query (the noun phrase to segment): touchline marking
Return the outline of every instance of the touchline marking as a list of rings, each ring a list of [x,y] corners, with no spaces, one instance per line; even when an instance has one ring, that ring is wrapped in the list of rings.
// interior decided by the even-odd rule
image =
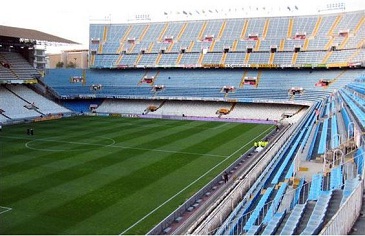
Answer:
[[[217,167],[223,163],[241,150],[248,145],[249,145],[250,141],[243,146],[238,149],[228,156],[205,173],[199,177],[191,183],[181,190],[174,195],[158,206],[147,214],[132,225],[119,234],[119,235],[123,235],[128,231],[133,228],[137,225],[155,212],[159,209],[165,205],[173,199],[179,195],[194,184],[212,171]],[[270,126],[269,128],[251,140],[252,141],[253,141],[261,137],[262,134],[267,132],[267,131],[272,128]]]
[[[4,211],[0,211],[0,215],[7,212],[12,210],[12,208],[0,206],[0,208],[6,209]]]

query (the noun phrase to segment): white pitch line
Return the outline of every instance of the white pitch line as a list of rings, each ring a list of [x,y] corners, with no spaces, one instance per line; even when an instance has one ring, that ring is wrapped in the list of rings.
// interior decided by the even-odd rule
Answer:
[[[174,195],[158,206],[147,214],[132,225],[119,234],[119,235],[123,235],[128,231],[133,228],[144,220],[158,210],[183,192],[194,184],[212,171],[217,167],[223,163],[237,153],[242,149],[247,146],[250,142],[249,142],[228,156],[220,162],[210,169],[205,173],[192,182]],[[253,141],[259,138],[262,134],[263,133],[260,134],[251,140],[252,141]],[[270,126],[268,129],[263,132],[264,133],[270,129],[272,128]]]
[[[116,143],[114,139],[103,137],[100,138],[113,141],[111,143],[107,145],[101,144],[93,144],[89,143],[73,142],[66,141],[47,139],[35,139],[27,142],[25,145],[28,149],[46,151],[72,151],[89,150],[87,149],[80,149],[80,148],[76,150],[60,149],[53,149],[39,148],[35,148],[31,146],[30,147],[30,143],[38,141],[53,142],[64,143],[71,144],[90,145],[108,147],[113,145]]]
[[[233,123],[226,122],[228,123],[224,123],[217,126],[211,129],[219,129],[227,125],[231,124]]]
[[[7,212],[12,210],[12,208],[0,206],[0,208],[6,209],[4,211],[0,211],[0,215]]]
[[[26,147],[33,150],[54,151],[70,151],[89,150],[87,149],[67,150],[54,149],[38,148],[31,147],[30,143],[37,141],[54,142],[70,144],[88,145],[92,146],[109,147],[127,149],[137,150],[148,151],[152,151],[166,153],[184,154],[191,155],[211,156],[212,157],[225,157],[227,156],[220,155],[203,153],[183,152],[173,150],[153,149],[143,148],[131,147],[119,145],[116,144],[114,140],[110,138],[105,138],[113,141],[113,143],[107,145],[101,144],[96,144],[80,142],[74,142],[58,140],[48,139],[37,139],[29,141],[25,144]],[[13,137],[5,137],[8,138],[20,139],[21,138]]]

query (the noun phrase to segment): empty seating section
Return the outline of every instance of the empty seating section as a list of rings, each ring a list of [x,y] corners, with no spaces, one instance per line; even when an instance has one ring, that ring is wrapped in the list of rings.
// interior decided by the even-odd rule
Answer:
[[[161,43],[156,43],[154,48],[156,49],[154,51],[153,49],[150,51],[148,50],[150,45],[150,42],[143,42],[143,41],[141,42],[133,48],[132,52],[134,53],[138,53],[145,54],[146,52],[149,53],[149,52],[151,53],[155,53],[159,52]],[[142,64],[141,62],[140,64]]]
[[[330,109],[329,104],[329,100],[328,96],[325,100],[324,106],[321,112],[321,117],[324,118],[328,118]]]
[[[277,184],[282,180],[283,176],[284,170],[288,171],[288,168],[290,168],[291,163],[294,158],[296,150],[297,150],[300,141],[301,141],[304,131],[304,129],[303,129],[298,133],[300,134],[297,133],[295,137],[295,140],[289,150],[284,156],[284,158],[280,164],[279,168],[273,178],[271,182],[273,184]]]
[[[322,21],[320,26],[319,27],[317,35],[318,37],[323,36],[328,36],[331,30],[331,29],[335,22],[338,15],[336,15],[332,14],[334,15],[329,15],[325,17],[322,17]]]
[[[361,83],[352,83],[347,85],[348,88],[353,90],[365,96],[365,84],[363,83],[359,84]]]
[[[247,48],[249,48],[254,49],[256,46],[257,40],[241,40],[243,41],[238,41],[236,49],[236,51],[241,51],[246,52]]]
[[[0,79],[26,79],[38,78],[40,77],[40,73],[24,58],[18,53],[12,52],[0,52],[0,73]],[[7,66],[3,66],[3,64],[5,65]]]
[[[33,118],[51,114],[67,113],[71,111],[63,107],[50,100],[49,100],[30,89],[22,85],[7,85],[5,86],[0,86],[0,92],[1,94],[0,99],[1,109],[3,110],[2,114],[7,116],[9,119],[16,120],[26,118]]]
[[[348,42],[343,45],[339,44],[338,45],[343,49],[355,48],[357,47],[353,44],[357,44],[359,39],[358,40],[359,36],[357,31],[356,33],[356,28],[362,19],[363,15],[351,13],[343,15],[341,20],[338,24],[334,29],[333,31],[335,35],[338,38],[342,41],[348,40]],[[348,33],[348,35],[342,36],[338,34],[342,32],[344,32]],[[350,42],[353,41],[353,43]]]
[[[126,25],[114,25],[110,24],[109,27],[107,36],[107,40],[108,41],[104,42],[103,49],[103,53],[108,54],[115,54],[117,51],[120,45],[120,41],[123,34],[127,29],[129,27]]]
[[[205,22],[203,21],[195,21],[193,22],[189,22],[186,27],[183,33],[180,38],[180,41],[193,41],[197,40],[201,30]]]
[[[174,66],[178,57],[178,54],[162,54],[161,58],[158,64],[161,65],[167,65]]]
[[[155,65],[155,64],[158,54],[143,54],[140,60],[139,59],[139,63],[143,64],[144,65]]]
[[[333,52],[329,58],[327,62],[330,63],[341,63],[343,62],[343,58],[349,58],[357,51],[355,50],[343,50],[339,51],[333,51]],[[357,59],[354,59],[354,61],[357,61]]]
[[[133,24],[133,26],[127,37],[128,41],[127,42],[131,45],[135,44],[142,41],[141,36],[143,36],[142,34],[148,25],[146,24],[142,24],[142,23],[140,24]]]
[[[89,44],[89,48],[90,52],[97,52],[99,47],[99,44],[102,43],[103,37],[104,25],[102,24],[92,24],[94,25],[90,25],[89,32],[90,41]]]
[[[302,47],[304,44],[304,39],[297,39],[293,38],[295,39],[289,38],[291,39],[286,39],[285,42],[283,50],[286,51],[294,51],[294,48],[297,47]],[[282,54],[288,55],[292,55],[292,53],[284,53]],[[299,31],[298,33],[300,33]]]
[[[89,33],[90,37],[90,40],[98,40],[96,39],[101,40],[103,38],[104,24],[92,24],[94,25],[90,25],[90,29]]]
[[[289,179],[293,177],[294,175],[295,167],[293,162],[287,170],[285,177],[285,179]]]
[[[274,214],[274,215],[268,223],[264,230],[263,229],[262,235],[274,235],[279,226],[283,220],[283,219],[285,216],[285,212],[278,212]]]
[[[357,104],[359,108],[364,108],[365,106],[365,97],[358,96],[353,93],[352,92],[351,94],[349,90],[347,93],[349,97],[351,97],[352,100]],[[365,109],[360,109],[364,111]]]
[[[353,136],[353,131],[350,126],[350,124],[351,120],[347,111],[345,107],[342,107],[341,110],[342,119],[343,119],[346,131],[347,131],[347,135],[348,133],[350,138],[351,137]],[[349,130],[350,129],[352,130]]]
[[[189,66],[193,66],[197,65],[199,57],[200,57],[200,54],[198,53],[185,53],[181,59],[180,64],[183,64]]]
[[[223,235],[228,235],[226,234],[233,235],[242,234],[243,232],[243,226],[244,220],[247,216],[246,215],[249,211],[253,204],[258,198],[260,194],[261,189],[257,190],[259,191],[254,191],[248,201],[245,200],[240,202],[231,213],[227,218],[220,228],[218,229],[216,234]]]
[[[57,92],[58,96],[71,97],[77,97],[84,95],[95,97],[105,97],[109,98],[110,96],[143,98],[150,97],[205,97],[221,99],[236,99],[239,101],[253,101],[261,99],[273,101],[278,100],[287,102],[290,98],[287,91],[294,85],[304,88],[304,94],[298,95],[291,99],[297,100],[310,101],[320,101],[330,94],[333,89],[339,89],[341,85],[357,75],[357,71],[349,70],[345,72],[333,71],[320,72],[316,71],[311,72],[305,71],[288,71],[284,74],[279,71],[265,71],[249,70],[243,71],[238,69],[228,70],[204,70],[203,74],[201,70],[183,70],[169,69],[159,70],[155,69],[147,70],[106,70],[90,69],[86,70],[86,81],[84,84],[80,83],[70,83],[71,76],[82,76],[83,70],[65,69],[55,69],[53,70],[47,70],[46,75],[43,80],[52,90]],[[139,84],[146,72],[150,72],[151,77],[158,74],[154,80],[154,85],[163,85],[166,87],[157,93],[152,92],[152,84],[143,83]],[[129,63],[134,64],[136,60],[144,60],[149,63],[154,63],[158,54],[145,54],[141,55],[135,54],[135,61],[125,62],[123,56],[120,64]],[[339,72],[342,76],[329,85],[327,90],[314,85],[322,78],[332,79],[339,76]],[[241,84],[244,76],[248,77],[257,78],[257,85]],[[227,94],[221,92],[222,86],[234,86],[236,90]],[[102,89],[98,91],[89,90],[92,84],[102,84]],[[165,57],[172,58],[176,58],[178,54],[161,54],[160,63]],[[188,59],[185,57],[195,55],[195,60],[199,59],[199,53],[184,54],[181,60]],[[234,112],[230,115],[234,116]]]
[[[81,113],[85,113],[90,112],[90,105],[97,105],[99,106],[101,104],[102,100],[99,100],[101,101],[95,99],[91,100],[86,99],[74,99],[72,100],[65,100],[61,102],[63,106],[70,110],[74,112]]]
[[[268,187],[265,192],[259,201],[253,212],[251,214],[243,228],[245,231],[249,231],[252,226],[255,225],[256,219],[257,221],[260,216],[260,215],[264,209],[265,208],[267,208],[266,203],[267,205],[267,201],[272,193],[273,189],[272,187]]]
[[[159,37],[165,26],[165,23],[163,22],[157,22],[159,23],[149,24],[149,26],[148,30],[145,34],[141,40],[142,40],[146,39],[146,41],[150,41],[157,42],[159,41]]]
[[[306,159],[306,160],[310,160],[312,157],[312,155],[314,151],[315,146],[315,142],[313,141],[312,141],[309,147],[308,153]],[[319,130],[320,126],[319,125],[315,125],[314,136],[313,134],[312,140],[317,140],[317,138],[319,134]]]
[[[269,60],[270,54],[268,53],[251,53],[251,55],[249,61],[250,64],[260,64],[262,62],[268,62]]]
[[[308,143],[310,135],[312,131],[315,124],[316,117],[315,110],[319,108],[320,103],[317,103],[313,109],[312,109],[310,114],[308,118],[307,117],[306,122],[304,126],[305,132],[303,140],[301,143],[299,150],[303,153],[304,149]],[[317,134],[315,133],[313,136],[314,141],[315,139]],[[316,128],[315,131],[318,131]]]
[[[105,100],[96,110],[97,112],[114,113],[125,113],[136,114],[140,114],[144,113],[148,106],[152,105],[158,107],[161,103],[161,101],[154,101],[134,100],[127,100],[129,101],[123,100],[117,100],[114,99],[110,100]]]
[[[209,54],[205,54],[203,61],[204,64],[215,64],[218,60],[219,62],[222,56],[222,53],[207,53]]]
[[[270,205],[270,207],[267,212],[264,218],[262,223],[266,225],[270,223],[275,216],[277,212],[277,210],[282,199],[288,186],[288,184],[284,182],[283,182],[280,187],[273,200]]]
[[[0,80],[5,79],[17,79],[16,74],[12,73],[13,72],[9,69],[2,66],[0,66]]]
[[[251,216],[246,214],[253,204],[255,202],[260,198],[260,193],[265,185],[269,184],[275,169],[281,164],[281,159],[285,157],[283,157],[284,151],[280,151],[282,152],[277,153],[273,159],[261,174],[257,181],[253,184],[250,190],[246,195],[250,196],[250,200],[248,202],[244,201],[240,202],[238,207],[234,210],[226,220],[224,224],[219,229],[217,234],[242,234],[242,224],[246,218]],[[286,149],[289,149],[290,145],[289,141],[285,146]],[[280,196],[277,197],[280,198]]]
[[[363,105],[364,103],[363,99],[356,95],[352,94],[345,89],[341,89],[340,92],[343,98],[349,106],[352,111],[356,117],[356,118],[360,124],[364,127],[365,127],[365,110]]]
[[[56,104],[56,103],[39,95],[39,94],[32,90],[24,86],[16,86],[12,85],[12,86],[9,85],[8,87],[11,91],[24,100],[29,104],[32,104],[37,107],[38,111],[39,111],[44,114],[48,114],[63,113],[68,112],[70,111]]]
[[[311,51],[307,51],[305,52],[299,53],[298,56],[297,61],[296,59],[297,64],[312,64],[314,60],[315,61],[321,62],[326,54],[328,52],[320,51],[315,51],[317,52]]]
[[[293,57],[292,53],[285,53],[277,52],[276,54],[275,52],[274,64],[289,65],[291,64],[292,60],[292,55]],[[293,45],[292,49],[294,47]]]
[[[205,29],[202,33],[203,38],[199,39],[202,40],[210,40],[211,35],[214,38],[212,39],[217,39],[222,26],[224,22],[224,20],[220,19],[221,20],[209,21],[208,20],[207,25]]]
[[[364,148],[361,148],[361,147],[356,151],[354,160],[355,160],[357,168],[357,174],[361,176],[364,170],[364,165],[365,153]]]
[[[260,50],[263,51],[270,51],[271,48],[275,48],[279,49],[280,42],[280,38],[272,38],[267,36],[264,40],[261,40],[260,45]],[[272,36],[275,37],[275,36],[276,35]],[[270,22],[272,22],[271,20]],[[278,27],[280,27],[279,25]],[[268,54],[267,52],[266,54]],[[281,26],[282,28],[282,25]]]
[[[92,67],[116,67],[120,65],[129,67],[140,66],[154,67],[158,65],[185,66],[194,65],[198,67],[221,64],[228,67],[233,64],[273,64],[277,66],[291,67],[295,65],[311,65],[326,64],[343,65],[349,62],[359,62],[364,58],[365,52],[361,45],[365,36],[364,11],[346,13],[308,16],[260,18],[220,19],[193,21],[159,22],[124,24],[90,24],[90,51],[95,53],[95,61]],[[149,60],[136,60],[135,54],[142,53],[168,53],[185,54],[183,60],[163,61],[163,64],[153,63]],[[98,59],[107,55],[119,55],[123,50],[122,61],[117,63],[116,57],[109,58],[111,62],[104,62],[105,58]],[[245,63],[243,53],[246,53],[249,48],[253,51]],[[276,52],[269,61],[271,48],[276,48]],[[222,59],[224,49],[227,54],[227,60]],[[198,60],[204,49],[205,57]],[[333,46],[340,51],[329,51]],[[299,49],[294,58],[294,49]],[[234,55],[235,51],[241,54]]]
[[[331,169],[330,176],[330,189],[340,189],[342,186],[343,185],[342,181],[343,179],[342,166],[338,166],[336,167]]]
[[[288,219],[281,232],[280,231],[280,235],[293,235],[300,222],[300,220],[303,214],[304,210],[306,206],[305,204],[296,204],[292,211],[291,212]]]
[[[11,119],[20,119],[26,117],[39,117],[41,114],[35,110],[26,108],[25,106],[29,104],[16,95],[9,91],[9,90],[2,86],[0,86],[1,95],[0,98],[1,108],[4,112],[1,113],[5,115]]]
[[[171,38],[175,40],[179,40],[178,36],[182,29],[185,23],[183,22],[169,22],[168,26],[165,32],[162,36],[162,40],[164,40],[166,38]]]
[[[128,67],[137,65],[135,63],[138,57],[138,54],[133,54],[131,55],[127,55],[129,56],[123,55],[119,64],[117,65],[121,66],[125,66]]]
[[[291,141],[287,143],[283,149],[273,157],[273,161],[268,165],[255,183],[250,190],[251,194],[256,192],[255,197],[253,198],[257,199],[261,196],[258,196],[257,192],[262,190],[262,187],[271,182],[271,185],[277,185],[279,178],[281,178],[283,170],[282,166],[286,166],[288,164],[283,164],[284,161],[288,163],[291,156],[290,152],[294,152],[300,140],[303,132],[299,133]],[[220,228],[217,234],[238,234],[242,233],[239,226],[242,223],[243,219],[247,219],[247,217],[242,211],[236,208],[231,214],[230,216]],[[248,216],[249,218],[245,224],[243,228],[246,232],[252,232],[257,230],[256,227],[262,223],[256,221],[262,208],[263,204],[267,202],[267,196],[265,196],[267,192],[260,198],[258,205],[254,209],[252,214]],[[274,198],[266,215],[262,216],[265,220],[265,222],[269,222],[271,217],[274,213],[277,207],[275,201],[280,201],[281,198],[286,188],[286,183],[282,183],[281,187],[277,192]],[[241,201],[239,209],[248,209],[254,200],[243,203]],[[322,176],[319,174],[320,180],[319,186],[322,186]],[[243,208],[242,204],[246,204],[246,208]],[[320,191],[319,189],[316,194],[319,195]],[[301,187],[298,187],[299,191],[298,194],[299,194]],[[252,225],[254,228],[251,230]],[[271,192],[267,193],[271,195]],[[303,184],[303,180],[301,183]],[[289,154],[285,153],[288,152]]]
[[[328,118],[324,118],[322,125],[320,137],[318,148],[318,154],[323,154],[325,153],[327,149],[327,145],[328,125]]]
[[[294,34],[301,34],[305,33],[307,37],[311,36],[312,33],[315,27],[318,17],[316,16],[304,16],[300,18],[293,18],[293,20],[292,37],[296,35]],[[291,48],[285,48],[291,50],[293,49]]]
[[[341,200],[341,205],[345,203],[347,199],[355,189],[361,182],[358,178],[353,178],[355,179],[349,179],[345,180],[344,185],[343,192],[343,196]]]
[[[118,60],[118,55],[108,55],[104,54],[99,56],[95,58],[95,64],[102,68],[114,68],[117,58]]]
[[[196,116],[201,117],[205,117],[207,116],[212,117],[216,116],[216,111],[222,107],[224,105],[220,103],[214,104],[207,104],[203,102],[188,103],[176,101],[169,101],[164,104],[162,108],[157,110],[158,111],[153,112],[154,115],[161,115],[161,116],[165,114],[182,117],[180,116],[184,115],[186,117],[192,117]]]
[[[266,37],[266,40],[271,39],[275,39],[275,40],[283,38],[284,35],[286,37],[288,29],[289,22],[289,18],[287,17],[277,17],[275,18],[271,18],[270,21],[269,26]],[[279,43],[277,43],[276,46],[279,46]],[[262,49],[262,45],[261,43],[261,47]]]
[[[303,189],[304,185],[305,178],[301,178],[297,187],[295,190],[295,194],[294,194],[290,207],[291,205],[291,209],[294,208],[295,205],[299,203],[301,193]]]
[[[253,225],[247,232],[246,234],[249,235],[257,235],[262,226],[263,225]]]
[[[321,174],[316,174],[312,176],[312,180],[311,182],[310,189],[308,197],[308,200],[317,200],[319,196],[322,191],[322,187],[323,175]]]
[[[290,106],[275,104],[254,104],[256,105],[250,104],[242,104],[238,103],[240,104],[236,104],[234,109],[228,114],[224,116],[225,118],[236,119],[242,119],[242,118],[250,120],[256,120],[260,118],[264,120],[273,120],[278,121],[282,119],[283,112],[284,113],[295,113],[299,111],[302,107],[300,106]],[[257,105],[259,105],[261,109],[257,109]]]
[[[235,65],[244,64],[244,61],[246,53],[240,52],[238,53],[228,53],[225,61],[226,64]]]
[[[319,229],[322,227],[329,202],[331,198],[331,192],[322,192],[319,197],[313,210],[306,227],[301,234],[302,235],[313,235],[318,234]]]
[[[331,116],[331,149],[333,149],[337,148],[340,144],[340,139],[338,131],[337,119],[337,115],[334,103],[334,101],[332,101],[332,108],[335,110],[330,113],[334,114]]]
[[[204,48],[205,50],[206,48],[207,52],[212,42],[206,42],[202,41],[204,42],[195,42],[195,43],[191,49],[192,53],[193,52],[201,53]]]
[[[233,49],[233,41],[229,39],[225,38],[220,38],[219,40],[218,38],[216,42],[215,40],[214,52],[222,52],[224,48],[225,49],[229,49],[229,51],[232,51]]]
[[[252,36],[257,35],[258,37],[262,37],[264,27],[266,19],[267,18],[252,18],[248,20],[250,21],[249,22],[248,27],[246,31],[246,34],[244,35],[244,39],[248,39],[250,35]]]
[[[222,39],[227,39],[232,40],[232,42],[236,39],[240,39],[241,33],[243,29],[245,21],[240,19],[227,19],[227,23],[226,24],[225,29],[222,35]]]

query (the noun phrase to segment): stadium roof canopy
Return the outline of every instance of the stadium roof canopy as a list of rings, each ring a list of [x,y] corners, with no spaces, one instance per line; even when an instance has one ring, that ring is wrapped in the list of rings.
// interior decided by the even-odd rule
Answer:
[[[66,39],[56,36],[39,31],[30,29],[19,28],[0,25],[0,36],[10,37],[17,38],[21,38],[31,40],[45,41],[57,43],[74,44],[79,44],[79,43]]]

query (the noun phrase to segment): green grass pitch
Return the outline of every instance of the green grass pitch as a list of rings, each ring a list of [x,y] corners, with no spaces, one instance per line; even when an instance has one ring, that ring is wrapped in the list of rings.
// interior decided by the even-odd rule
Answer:
[[[242,154],[252,147],[253,143],[263,137],[275,127],[269,125],[211,122],[108,117],[73,117],[59,120],[5,126],[0,134],[0,234],[145,234],[186,200],[221,172]],[[27,135],[26,128],[34,128],[34,136]]]

